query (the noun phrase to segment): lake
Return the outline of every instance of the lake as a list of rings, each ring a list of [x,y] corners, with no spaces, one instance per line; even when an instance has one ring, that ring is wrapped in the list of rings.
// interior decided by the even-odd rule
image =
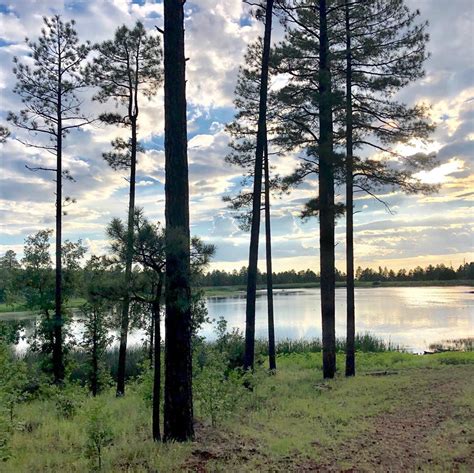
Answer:
[[[415,352],[420,352],[427,348],[430,344],[444,340],[470,337],[474,336],[474,299],[473,288],[465,286],[447,287],[377,287],[356,289],[356,332],[369,332],[378,337]],[[321,336],[320,293],[318,288],[277,290],[274,295],[275,328],[277,339],[309,339]],[[210,319],[222,317],[227,320],[229,330],[234,327],[244,331],[245,327],[245,297],[244,294],[231,297],[213,297],[206,300]],[[256,314],[256,337],[267,338],[267,304],[265,291],[259,291],[257,299]],[[344,288],[337,288],[336,293],[336,336],[345,337],[346,306],[345,301],[346,292]],[[143,332],[136,330],[129,335],[130,344],[140,343],[144,336]],[[202,329],[201,334],[210,340],[215,337],[213,325],[207,324]],[[73,331],[78,336],[81,331],[81,326],[76,321]],[[0,317],[4,320],[18,317],[12,315]],[[19,349],[25,348],[26,342],[22,341]]]

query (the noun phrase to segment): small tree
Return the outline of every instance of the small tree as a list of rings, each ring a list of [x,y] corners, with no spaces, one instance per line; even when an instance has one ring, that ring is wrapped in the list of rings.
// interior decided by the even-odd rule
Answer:
[[[113,151],[104,153],[103,157],[114,170],[129,170],[129,190],[127,251],[125,257],[125,282],[120,333],[120,341],[117,386],[117,397],[125,394],[125,374],[127,339],[129,327],[129,312],[132,283],[133,239],[133,223],[135,204],[135,193],[137,158],[137,153],[141,151],[138,140],[138,132],[139,102],[143,95],[150,100],[157,92],[162,80],[161,60],[162,55],[159,37],[149,35],[141,22],[137,22],[133,29],[122,26],[116,30],[114,38],[94,46],[97,55],[87,69],[86,73],[90,83],[100,88],[94,99],[102,103],[113,101],[119,106],[124,107],[122,113],[105,113],[99,117],[105,123],[123,126],[130,130],[129,140],[118,138],[112,141]]]
[[[19,292],[18,283],[21,272],[20,265],[16,257],[16,253],[12,250],[7,250],[3,257],[0,258],[0,301],[5,303],[11,305],[17,300]]]
[[[74,19],[70,22],[63,22],[58,14],[50,18],[43,17],[44,27],[37,42],[26,40],[27,45],[31,51],[30,56],[33,60],[33,67],[20,62],[15,56],[14,61],[15,65],[14,72],[18,81],[13,91],[22,98],[25,108],[18,114],[10,112],[8,118],[15,126],[27,133],[27,139],[20,135],[15,138],[27,146],[47,151],[56,158],[56,167],[45,166],[35,167],[27,167],[33,171],[49,171],[55,173],[56,189],[56,234],[55,267],[55,294],[54,317],[51,321],[52,326],[53,370],[55,382],[60,384],[64,377],[63,332],[62,301],[62,223],[63,209],[62,178],[73,179],[68,171],[63,169],[63,140],[70,131],[88,124],[90,120],[80,112],[81,101],[77,94],[85,85],[80,73],[82,64],[89,52],[89,45],[80,44],[74,25]],[[32,135],[38,139],[31,140]]]
[[[50,254],[50,238],[53,232],[52,230],[42,230],[30,236],[25,240],[23,264],[24,268],[23,277],[25,304],[31,310],[38,311],[40,315],[39,326],[33,337],[32,349],[46,356],[44,368],[47,372],[52,371],[55,380],[57,378],[54,369],[56,334],[56,325],[52,313],[55,307],[55,293],[54,276]],[[86,251],[80,240],[76,242],[70,242],[66,240],[64,244],[62,267],[64,267],[64,278],[65,282],[63,296],[69,296],[73,291],[80,260]],[[64,308],[62,312],[61,347],[63,356],[65,352],[65,341],[69,319]],[[65,303],[67,298],[62,299]]]
[[[26,364],[22,361],[14,360],[10,348],[0,339],[0,365],[2,368],[2,381],[0,384],[0,397],[3,406],[7,408],[10,424],[13,425],[15,408],[17,404],[26,400],[27,396],[25,388],[28,381]]]
[[[133,299],[150,307],[151,314],[150,333],[150,346],[154,347],[152,360],[154,368],[153,397],[153,437],[155,441],[161,440],[160,425],[161,364],[161,339],[160,322],[162,291],[164,282],[166,261],[166,238],[165,231],[160,225],[149,222],[143,215],[142,210],[136,210],[134,224],[134,261],[138,263],[143,267],[142,278],[136,281],[133,290]],[[207,265],[215,250],[214,246],[205,244],[198,237],[192,237],[191,242],[191,269],[193,277],[198,276]],[[127,250],[127,232],[126,227],[120,219],[114,219],[107,229],[107,233],[112,242],[111,246],[112,250],[119,259],[123,259]],[[195,290],[192,299],[192,307],[193,327],[195,328],[201,325],[204,315],[200,301],[202,301],[201,293]]]
[[[87,413],[86,436],[87,434],[86,455],[95,462],[93,468],[100,471],[102,468],[102,464],[104,449],[112,443],[113,439],[113,432],[109,420],[109,413],[104,404],[97,401],[95,401]]]
[[[109,336],[110,323],[108,315],[109,309],[102,303],[98,301],[91,303],[86,303],[81,309],[83,315],[82,320],[84,324],[84,330],[82,338],[81,345],[88,355],[88,375],[90,391],[94,397],[100,392],[104,384],[103,357],[107,348],[112,341],[113,337]]]

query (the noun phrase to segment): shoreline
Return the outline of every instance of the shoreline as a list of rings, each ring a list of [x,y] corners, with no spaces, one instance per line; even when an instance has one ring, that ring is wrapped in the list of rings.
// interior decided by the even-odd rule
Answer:
[[[369,288],[392,287],[457,287],[474,287],[474,280],[451,280],[449,281],[385,281],[381,282],[361,281],[356,281],[355,288]],[[240,295],[246,291],[246,286],[242,285],[237,285],[233,286],[219,286],[203,287],[206,297],[210,297],[233,296]],[[274,290],[287,289],[297,289],[320,288],[320,282],[311,282],[309,283],[282,283],[273,285]],[[343,281],[338,281],[335,288],[345,288],[347,284]],[[266,290],[266,284],[258,284],[256,290]]]
[[[474,280],[452,280],[450,281],[390,281],[378,282],[360,281],[355,283],[355,288],[408,287],[474,287]],[[236,285],[234,286],[214,286],[202,287],[206,298],[245,296],[246,286],[242,285]],[[320,282],[312,282],[310,283],[291,283],[273,284],[274,292],[277,293],[289,289],[293,290],[319,288]],[[33,311],[24,310],[24,306],[20,305],[12,310],[4,304],[0,304],[0,318],[9,316],[22,317],[27,317],[35,313]],[[85,301],[77,297],[66,307],[70,309],[78,309]],[[336,283],[336,288],[345,288],[346,284],[343,280]],[[261,284],[256,286],[258,291],[266,291],[266,284]]]

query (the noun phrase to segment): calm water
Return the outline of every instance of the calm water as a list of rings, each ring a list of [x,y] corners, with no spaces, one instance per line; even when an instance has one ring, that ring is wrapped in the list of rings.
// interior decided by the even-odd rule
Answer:
[[[474,337],[474,300],[473,287],[430,287],[364,288],[356,289],[356,324],[358,332],[369,332],[388,341],[414,351],[422,351],[431,343],[449,339]],[[321,336],[320,303],[319,289],[279,290],[274,293],[274,303],[276,334],[277,339],[309,339]],[[245,297],[240,295],[232,297],[216,297],[208,299],[207,305],[210,318],[215,319],[223,317],[227,320],[229,329],[236,327],[243,331],[245,327]],[[336,289],[336,335],[342,338],[345,334],[345,288]],[[257,298],[256,337],[265,338],[267,330],[266,313],[267,309],[266,296],[262,291]],[[144,333],[138,330],[131,333],[129,339],[131,344],[139,343],[144,338]],[[205,325],[201,334],[210,339],[215,338],[213,325]],[[79,336],[81,332],[81,324],[76,322],[73,328],[74,335]],[[23,341],[19,348],[25,348],[27,342]]]
[[[426,287],[360,288],[356,289],[356,331],[361,332],[371,332],[377,336],[415,351],[422,351],[430,344],[441,340],[474,336],[474,294],[470,293],[474,288],[457,286],[459,287]],[[275,293],[274,301],[276,339],[288,338],[292,339],[321,337],[320,296],[319,289],[286,290]],[[222,316],[227,320],[230,327],[245,328],[245,296],[228,298],[213,298],[208,301],[209,316],[216,318]],[[340,287],[336,292],[336,335],[344,338],[346,327],[346,290]],[[259,295],[257,303],[256,337],[265,337],[267,329],[266,316],[267,305],[265,293]],[[203,331],[205,335],[210,336],[212,331],[207,326]]]

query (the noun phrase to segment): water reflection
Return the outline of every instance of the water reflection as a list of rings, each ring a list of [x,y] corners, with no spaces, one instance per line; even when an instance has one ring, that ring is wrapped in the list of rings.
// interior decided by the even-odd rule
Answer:
[[[357,331],[362,332],[368,331],[384,339],[416,351],[423,351],[429,344],[445,339],[472,336],[474,332],[474,295],[470,292],[472,288],[460,286],[456,287],[426,287],[362,288],[356,289],[356,303]],[[321,336],[320,305],[319,289],[302,289],[295,291],[279,291],[274,295],[276,330],[276,338],[312,338]],[[215,318],[221,316],[227,320],[230,326],[244,330],[245,306],[245,296],[221,299],[217,298],[210,299],[208,303],[209,314]],[[336,335],[342,338],[345,334],[346,290],[339,287],[336,291]],[[257,337],[265,337],[267,329],[266,316],[266,298],[264,294],[260,294],[257,300],[257,309],[256,332]],[[206,336],[212,336],[211,330],[207,327],[203,330]]]
[[[377,336],[415,351],[421,351],[427,348],[429,344],[449,339],[472,337],[474,333],[474,295],[471,287],[426,287],[360,288],[356,289],[356,323],[358,332],[369,331]],[[274,296],[276,335],[277,339],[308,339],[321,336],[320,303],[319,289],[300,289],[298,290],[278,290]],[[223,317],[227,320],[229,329],[236,327],[243,331],[245,327],[245,296],[244,294],[232,297],[214,297],[208,299],[207,303],[210,319]],[[256,308],[256,337],[267,338],[267,303],[264,291],[258,293]],[[336,336],[345,337],[345,300],[346,294],[344,288],[337,288],[336,293]],[[34,329],[34,319],[30,316],[15,315],[7,318],[21,320],[26,323],[24,334],[31,335]],[[130,334],[129,341],[131,345],[141,343],[146,335],[137,329]],[[205,325],[200,333],[210,340],[215,336],[212,325]],[[74,336],[80,336],[82,329],[81,323],[76,320],[73,326]],[[26,348],[26,339],[19,343],[19,349]],[[6,320],[6,316],[0,318]]]

